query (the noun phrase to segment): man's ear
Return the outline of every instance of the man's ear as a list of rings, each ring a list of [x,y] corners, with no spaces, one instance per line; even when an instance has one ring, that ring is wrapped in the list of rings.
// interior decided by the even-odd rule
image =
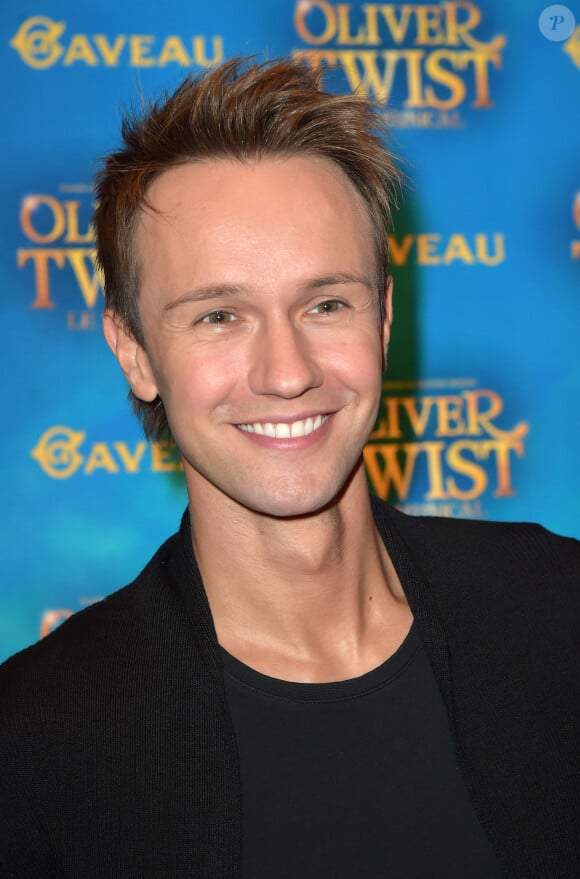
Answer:
[[[388,276],[385,284],[384,301],[384,312],[381,329],[383,348],[383,371],[386,367],[387,350],[390,337],[390,333],[393,317],[393,301],[392,297],[393,291],[393,280],[392,276]]]
[[[108,308],[103,314],[103,333],[108,344],[119,363],[124,374],[135,396],[144,401],[149,402],[154,400],[159,394],[150,361],[144,349],[127,329],[125,324],[121,317]]]

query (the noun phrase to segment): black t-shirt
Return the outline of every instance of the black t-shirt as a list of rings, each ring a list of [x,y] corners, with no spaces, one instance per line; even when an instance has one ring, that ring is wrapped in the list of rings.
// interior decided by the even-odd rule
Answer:
[[[457,763],[446,711],[423,646],[413,628],[397,652],[378,668],[356,679],[328,684],[291,683],[264,676],[222,651],[227,697],[237,739],[242,779],[242,879],[469,879],[497,879],[502,875],[467,795]]]

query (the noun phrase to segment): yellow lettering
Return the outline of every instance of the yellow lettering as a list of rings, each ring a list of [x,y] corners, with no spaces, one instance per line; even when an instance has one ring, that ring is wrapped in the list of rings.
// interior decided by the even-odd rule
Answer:
[[[366,30],[364,26],[360,24],[356,36],[350,34],[350,14],[351,8],[350,4],[339,3],[336,7],[338,15],[338,37],[337,42],[341,45],[358,45],[368,43]]]
[[[418,454],[421,450],[420,444],[412,443],[406,445],[390,444],[369,444],[363,449],[363,454],[368,476],[375,494],[384,499],[388,498],[392,486],[400,499],[404,499],[408,496]],[[399,461],[398,454],[403,455],[403,462]]]
[[[119,35],[115,37],[114,42],[110,44],[106,36],[102,34],[97,34],[93,36],[93,40],[106,65],[112,67],[117,66],[122,51],[126,43],[127,39],[125,35]]]
[[[471,480],[472,485],[469,489],[461,490],[453,477],[449,477],[446,481],[447,492],[449,497],[468,501],[479,497],[485,490],[487,486],[487,475],[484,469],[473,461],[462,457],[462,452],[466,451],[481,459],[487,455],[487,442],[481,443],[468,440],[458,440],[450,445],[447,450],[446,457],[447,463],[454,472]]]
[[[97,66],[99,62],[94,50],[90,44],[87,36],[83,34],[75,34],[72,38],[63,60],[64,66],[69,66],[78,61],[81,61],[90,66]]]
[[[489,389],[436,396],[412,397],[388,397],[383,400],[384,414],[363,453],[369,482],[377,495],[386,498],[393,493],[402,501],[407,500],[414,478],[422,483],[426,474],[428,483],[423,499],[430,502],[459,501],[468,509],[471,501],[481,496],[488,488],[493,460],[497,474],[497,484],[494,497],[506,497],[514,494],[511,483],[510,456],[512,452],[521,457],[524,453],[523,438],[528,431],[528,425],[522,422],[511,430],[501,430],[492,422],[503,412],[503,399]],[[420,438],[426,435],[434,410],[437,416],[433,440],[403,443],[381,442],[376,441],[398,439],[408,434]],[[408,426],[401,423],[400,412],[407,413]],[[457,438],[446,444],[442,438]],[[418,469],[423,459],[427,469]],[[480,462],[490,462],[487,467]],[[459,503],[453,507],[459,511]]]
[[[497,68],[501,67],[502,62],[501,55],[498,53],[489,55],[479,54],[474,54],[470,57],[473,63],[474,71],[475,97],[471,105],[475,109],[487,108],[492,108],[494,105],[490,96],[489,69],[489,65],[492,64]]]
[[[467,264],[474,264],[474,258],[464,237],[460,234],[455,234],[450,237],[449,242],[442,260],[446,265],[455,260],[459,260]]]
[[[333,7],[325,0],[311,0],[307,3],[295,3],[295,10],[294,23],[297,34],[304,42],[314,45],[322,45],[332,40],[336,32],[337,25]],[[306,22],[306,18],[309,12],[315,8],[319,9],[325,19],[323,32],[318,36],[309,30]]]
[[[441,236],[437,234],[421,234],[417,236],[417,262],[421,265],[440,265],[441,259],[435,251],[438,244],[440,242]]]
[[[93,445],[84,468],[85,475],[92,475],[96,469],[103,469],[110,473],[119,473],[119,466],[115,461],[106,443],[102,442],[96,442]]]
[[[55,304],[50,297],[50,288],[48,267],[50,260],[54,261],[58,268],[63,268],[65,264],[64,250],[54,249],[39,249],[18,249],[17,254],[17,260],[18,268],[22,268],[30,259],[33,263],[35,272],[35,279],[36,297],[31,307],[35,309],[50,309],[55,308]]]
[[[436,398],[437,412],[438,416],[435,436],[442,437],[458,436],[465,432],[466,427],[462,415],[464,400],[461,396],[441,396]]]
[[[334,50],[313,50],[304,49],[293,51],[293,58],[305,60],[311,66],[313,70],[317,70],[325,64],[329,67],[335,67],[338,63],[338,51]]]
[[[403,438],[403,433],[401,429],[399,415],[399,398],[395,397],[387,397],[383,399],[386,410],[385,416],[379,420],[377,427],[373,432],[371,436],[371,440],[380,439],[399,439]]]
[[[178,36],[168,36],[164,43],[158,61],[158,66],[163,67],[170,63],[174,62],[184,66],[189,66],[191,62],[189,57],[181,40]]]
[[[388,238],[391,261],[395,266],[405,265],[410,251],[414,242],[414,236],[410,234],[406,234],[403,238],[401,243],[399,243],[394,235],[389,235]]]
[[[392,4],[385,4],[380,6],[380,11],[386,23],[393,41],[397,44],[401,44],[404,40],[406,36],[414,9],[412,5],[404,4],[400,6],[400,16],[397,20],[396,6]]]
[[[126,472],[131,473],[138,473],[140,463],[147,448],[147,443],[144,441],[139,441],[136,446],[134,452],[131,452],[125,442],[121,441],[113,443],[114,448],[118,454],[125,468]]]
[[[449,98],[438,98],[434,89],[431,85],[425,87],[425,97],[429,106],[442,110],[454,108],[464,100],[466,95],[466,86],[461,77],[441,65],[442,62],[448,62],[455,66],[461,63],[461,56],[467,53],[458,53],[442,49],[431,52],[426,58],[425,72],[433,82],[448,89],[450,93]]]
[[[446,2],[441,5],[445,8],[447,27],[447,44],[453,46],[465,45],[476,52],[489,51],[497,51],[505,46],[505,38],[501,35],[497,36],[494,40],[487,44],[479,41],[470,33],[480,24],[482,17],[480,9],[471,2]],[[467,12],[467,19],[461,22],[457,21],[459,9]]]
[[[496,439],[504,441],[508,439],[519,440],[527,434],[530,425],[522,421],[511,430],[503,430],[493,425],[493,420],[499,416],[503,410],[503,400],[495,391],[481,389],[483,390],[467,391],[463,392],[466,402],[467,426],[467,433],[472,436],[487,435]],[[490,404],[485,411],[480,411],[480,401],[486,401]]]
[[[426,453],[429,482],[429,489],[424,498],[430,500],[440,500],[445,498],[445,493],[443,483],[442,452],[445,445],[441,442],[425,442],[421,444]]]
[[[150,52],[155,39],[153,35],[132,35],[129,40],[129,65],[135,67],[153,67],[155,64],[155,58],[151,56]]]
[[[363,6],[366,16],[367,38],[367,45],[380,45],[381,41],[378,24],[378,10],[376,4],[366,4]]]
[[[393,439],[402,438],[403,434],[400,426],[399,411],[399,400],[395,397],[390,397],[385,400],[389,429],[389,437]]]
[[[223,41],[222,37],[218,36],[213,37],[213,57],[209,58],[206,54],[205,49],[205,39],[201,36],[195,36],[192,41],[193,57],[195,63],[203,67],[208,67],[220,63],[224,60],[224,54]]]
[[[422,91],[422,69],[421,65],[425,52],[422,50],[409,49],[401,53],[406,63],[407,83],[408,94],[406,99],[403,103],[404,107],[409,108],[421,108],[425,106],[425,100]]]
[[[496,233],[493,237],[495,252],[491,253],[487,246],[489,237],[482,233],[475,235],[476,255],[479,262],[489,266],[497,265],[505,260],[506,256],[505,251],[505,240],[503,234]]]
[[[417,6],[415,10],[417,25],[417,36],[415,40],[415,45],[439,45],[446,42],[445,33],[441,28],[441,22],[443,10],[440,6],[426,5],[428,6]]]
[[[524,452],[523,444],[519,437],[514,437],[513,442],[489,442],[493,450],[496,454],[496,461],[498,484],[497,488],[493,493],[495,497],[506,497],[516,495],[511,485],[510,460],[509,456],[511,451],[515,452],[521,458]]]
[[[499,416],[503,410],[503,400],[496,392],[489,390],[478,390],[474,391],[465,391],[464,396],[466,401],[467,429],[468,434],[473,436],[488,435],[500,438],[510,432],[500,431],[493,425],[492,420]],[[489,405],[486,411],[480,412],[479,407],[481,401],[487,401]]]
[[[77,201],[65,201],[64,205],[67,218],[67,234],[64,240],[68,243],[72,243],[76,244],[87,243],[94,241],[94,230],[89,223],[86,232],[80,234],[79,227],[79,218],[78,213],[81,202]]]
[[[22,230],[28,238],[36,243],[46,244],[54,242],[64,234],[66,227],[66,217],[62,206],[58,200],[48,195],[40,195],[36,196],[30,196],[23,199],[20,214],[20,222]],[[46,206],[51,213],[52,226],[48,232],[42,233],[35,228],[32,221],[34,213],[42,206]]]
[[[399,403],[402,408],[407,414],[414,435],[418,437],[424,436],[435,399],[427,396],[425,397],[410,397],[400,398]]]
[[[355,92],[361,92],[367,96],[372,95],[375,100],[381,103],[388,101],[393,85],[397,65],[403,54],[397,50],[387,50],[379,54],[385,59],[384,75],[380,74],[377,63],[378,53],[374,50],[360,50],[358,51],[338,51],[338,59],[343,68],[351,90]],[[360,71],[357,62],[361,63],[362,68]]]
[[[71,248],[64,251],[73,271],[81,293],[88,308],[94,308],[96,304],[99,293],[102,288],[102,279],[100,271],[96,268],[96,252],[94,249],[82,248]],[[92,272],[88,272],[86,261],[88,259],[92,267]]]
[[[174,444],[168,441],[156,441],[151,444],[151,452],[152,460],[151,469],[155,472],[174,472],[182,469],[182,464],[177,450]]]

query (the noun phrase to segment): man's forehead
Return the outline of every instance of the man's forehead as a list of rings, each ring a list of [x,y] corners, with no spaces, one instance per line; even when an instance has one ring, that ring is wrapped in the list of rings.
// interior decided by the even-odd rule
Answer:
[[[317,183],[316,190],[345,194],[364,209],[360,195],[339,165],[327,158],[311,153],[289,154],[283,153],[248,159],[217,157],[183,162],[165,170],[155,178],[145,192],[145,199],[142,209],[144,216],[159,217],[178,210],[190,199],[198,202],[204,199],[206,207],[227,200],[228,195],[238,190],[248,193],[259,190],[261,181],[266,180],[265,195],[278,188],[293,189],[298,178],[306,178]]]
[[[259,272],[281,279],[290,277],[289,263],[296,264],[294,279],[314,278],[342,273],[368,277],[375,275],[376,256],[370,220],[353,186],[338,166],[326,159],[308,154],[304,156],[276,156],[250,162],[227,159],[212,159],[181,164],[164,172],[151,186],[148,196],[151,206],[141,214],[136,235],[136,256],[144,273],[154,272],[158,281],[163,271],[177,277],[178,267],[191,267],[193,285],[244,283],[247,276],[259,283]]]

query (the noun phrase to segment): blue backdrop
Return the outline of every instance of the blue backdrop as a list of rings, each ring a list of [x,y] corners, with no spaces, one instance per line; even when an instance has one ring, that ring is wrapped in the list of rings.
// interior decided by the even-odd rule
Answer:
[[[311,0],[217,0],[213,3],[144,0],[28,3],[20,0],[6,8],[1,23],[2,120],[1,293],[4,380],[2,572],[0,586],[0,660],[54,627],[68,614],[123,585],[137,573],[159,543],[175,529],[186,501],[177,455],[171,446],[146,442],[127,408],[125,383],[100,334],[102,292],[94,268],[91,182],[100,158],[118,144],[121,109],[177,84],[187,70],[200,70],[235,54],[296,55],[334,69],[329,79],[334,89],[360,89],[374,96],[391,122],[393,150],[402,157],[409,183],[396,216],[391,245],[395,283],[395,320],[381,414],[365,455],[372,488],[402,508],[417,513],[538,521],[556,531],[580,537],[580,479],[577,461],[580,303],[580,8],[576,1],[557,13],[532,0],[392,4]]]

